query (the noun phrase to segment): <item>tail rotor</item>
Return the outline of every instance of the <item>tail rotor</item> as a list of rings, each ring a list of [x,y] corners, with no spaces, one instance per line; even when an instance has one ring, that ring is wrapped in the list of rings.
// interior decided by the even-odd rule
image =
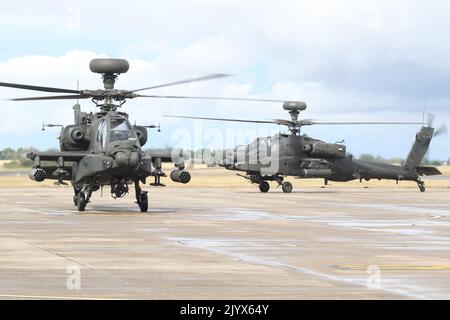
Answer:
[[[434,130],[433,138],[434,137],[448,133],[447,127],[445,123],[443,123],[438,129]],[[432,127],[435,120],[435,116],[433,113],[429,113],[427,116],[427,126],[431,128]]]

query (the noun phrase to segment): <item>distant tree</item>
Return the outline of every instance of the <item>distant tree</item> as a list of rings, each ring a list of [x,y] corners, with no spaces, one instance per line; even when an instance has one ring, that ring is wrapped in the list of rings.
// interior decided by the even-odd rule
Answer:
[[[359,157],[360,160],[375,161],[376,159],[373,155],[369,154],[361,154]]]
[[[430,162],[427,156],[425,156],[422,160],[420,164],[423,165],[430,165]]]
[[[392,158],[388,160],[388,163],[402,165],[404,163],[404,159],[400,158]]]
[[[432,160],[430,164],[434,166],[440,166],[444,164],[442,161],[436,160]]]
[[[16,158],[16,151],[14,149],[10,148],[3,149],[5,150],[0,151],[0,160],[15,160]]]

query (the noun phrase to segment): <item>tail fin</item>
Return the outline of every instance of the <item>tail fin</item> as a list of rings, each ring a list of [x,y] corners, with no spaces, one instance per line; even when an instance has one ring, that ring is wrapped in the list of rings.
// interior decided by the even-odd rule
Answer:
[[[428,149],[432,138],[433,138],[434,128],[430,127],[422,127],[418,133],[417,131],[414,143],[409,153],[403,166],[406,170],[410,171],[414,171],[419,165]]]

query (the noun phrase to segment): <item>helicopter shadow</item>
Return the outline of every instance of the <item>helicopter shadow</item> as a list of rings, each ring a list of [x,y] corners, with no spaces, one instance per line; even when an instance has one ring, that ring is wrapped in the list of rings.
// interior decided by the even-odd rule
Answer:
[[[175,208],[171,207],[165,208],[149,208],[147,212],[140,212],[139,209],[130,207],[131,208],[117,207],[110,205],[95,205],[90,208],[86,208],[86,211],[82,212],[77,211],[73,211],[73,213],[84,215],[97,215],[102,216],[106,215],[117,216],[134,216],[157,215],[174,214],[178,213],[191,212],[199,212],[204,211],[207,209],[195,208]]]

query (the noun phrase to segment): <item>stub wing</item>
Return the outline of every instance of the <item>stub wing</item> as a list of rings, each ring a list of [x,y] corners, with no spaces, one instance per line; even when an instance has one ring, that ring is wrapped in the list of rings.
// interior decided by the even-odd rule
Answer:
[[[83,152],[37,152],[27,154],[27,158],[33,160],[33,168],[29,175],[31,179],[40,182],[46,179],[62,181],[72,180],[73,174],[73,169],[72,164],[75,162],[80,162],[89,153]]]
[[[150,162],[151,160],[151,165],[153,168],[150,175],[155,176],[155,182],[150,185],[157,186],[166,186],[160,182],[160,177],[165,177],[166,175],[162,169],[162,162],[168,162],[173,163],[175,167],[170,174],[171,181],[182,183],[184,184],[190,182],[191,176],[189,172],[185,170],[185,166],[183,154],[183,150],[169,150],[167,151],[146,151],[143,158]]]
[[[417,165],[416,170],[419,175],[430,176],[437,175],[441,175],[442,173],[436,167],[428,166],[418,166]]]
[[[145,154],[153,159],[160,159],[162,163],[163,162],[171,162],[176,163],[180,161],[181,160],[186,160],[190,157],[185,157],[188,156],[183,154],[183,150],[179,150],[158,151],[146,151]]]
[[[40,167],[41,169],[45,171],[46,177],[46,179],[55,180],[59,180],[70,181],[72,178],[72,166],[66,166],[60,168],[66,173],[67,174],[59,175],[54,175],[55,172],[59,172],[56,170],[59,169],[59,168],[53,165],[54,166],[45,166],[45,165]]]
[[[58,159],[62,157],[64,161],[74,162],[78,162],[89,153],[83,152],[75,152],[66,151],[62,152],[46,152],[28,153],[26,157],[32,160],[36,160],[34,159],[38,156],[40,161],[58,161]]]

